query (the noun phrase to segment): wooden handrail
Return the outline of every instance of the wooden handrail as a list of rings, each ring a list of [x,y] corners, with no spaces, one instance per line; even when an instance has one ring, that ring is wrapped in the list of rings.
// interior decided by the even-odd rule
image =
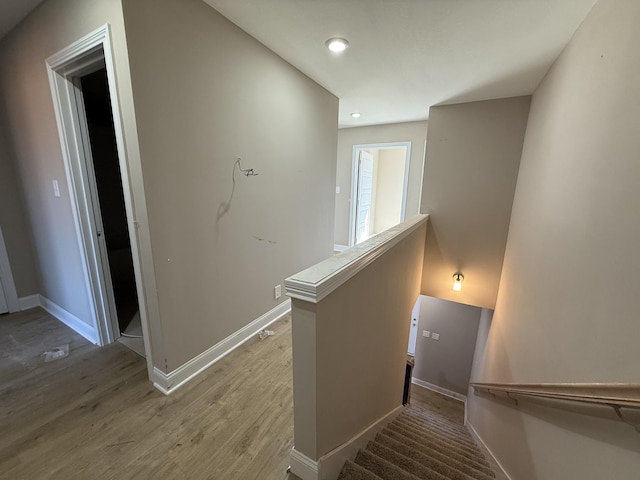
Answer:
[[[472,382],[470,384],[476,392],[486,392],[495,396],[496,393],[504,393],[511,400],[518,404],[516,396],[525,396],[549,399],[570,401],[595,405],[607,406],[613,409],[620,420],[632,426],[640,434],[640,425],[631,422],[624,418],[622,408],[640,409],[640,384],[618,383],[547,383],[529,384],[507,383],[502,384],[496,383],[484,383]]]
[[[630,408],[640,408],[640,384],[614,383],[548,383],[528,384],[506,383],[502,384],[492,383],[470,383],[476,391],[483,391],[491,393],[498,392],[521,395],[572,401],[584,403],[597,404]]]

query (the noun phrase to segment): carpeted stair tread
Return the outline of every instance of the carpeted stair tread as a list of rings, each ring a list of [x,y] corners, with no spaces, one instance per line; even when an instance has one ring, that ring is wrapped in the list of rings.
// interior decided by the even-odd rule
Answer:
[[[366,449],[360,449],[353,462],[347,460],[337,480],[495,480],[495,475],[480,449],[466,427],[452,416],[448,417],[428,408],[427,404],[409,406],[376,434],[375,438],[368,443]],[[449,412],[445,405],[438,401],[434,401],[435,408],[443,407],[443,412]],[[452,411],[459,407],[454,406]]]
[[[411,403],[410,406],[411,409],[417,411],[424,412],[425,414],[434,415],[438,415],[442,416],[444,415],[439,412],[435,410],[434,410],[432,405],[425,405],[418,403]],[[462,402],[460,401],[460,403],[464,403]]]
[[[461,436],[456,436],[452,434],[447,434],[443,433],[437,429],[409,422],[405,419],[398,418],[392,423],[398,426],[406,429],[418,435],[425,435],[436,438],[441,440],[461,447],[475,453],[480,454],[480,451],[476,444],[472,442],[471,437],[464,438]]]
[[[426,441],[432,444],[436,444],[449,451],[453,451],[470,458],[483,458],[480,452],[469,449],[464,446],[451,441],[436,434],[420,432],[397,423],[391,423],[386,428],[393,430],[407,437],[419,442]]]
[[[421,480],[420,478],[408,472],[386,460],[370,452],[361,449],[356,456],[355,463],[365,468],[378,476],[384,480]]]
[[[349,460],[347,460],[340,473],[337,480],[382,480],[381,478],[365,468]]]
[[[419,421],[420,423],[433,424],[437,425],[442,428],[457,434],[465,435],[469,434],[465,427],[438,415],[434,415],[428,416],[413,410],[408,409],[400,415],[403,417],[408,418],[414,421]]]
[[[435,422],[452,431],[464,434],[466,433],[466,427],[462,424],[456,422],[446,417],[439,414],[418,409],[410,406],[401,413],[402,416],[407,416],[430,423]]]
[[[423,480],[446,480],[448,479],[439,473],[407,456],[400,453],[376,441],[370,441],[367,446],[367,451],[368,451],[386,460],[399,467],[405,471],[410,473]]]
[[[434,458],[461,471],[466,471],[466,467],[476,471],[490,476],[494,476],[492,471],[484,459],[471,458],[446,448],[441,445],[422,440],[422,441],[407,437],[402,434],[392,430],[384,428],[381,433],[397,441],[405,444],[418,451]]]
[[[465,426],[462,421],[454,420],[445,414],[429,409],[422,407],[418,404],[411,404],[406,410],[421,415],[431,418],[436,417],[443,419],[455,426],[461,427]]]
[[[452,480],[468,480],[472,479],[493,480],[494,477],[474,469],[463,463],[456,462],[454,466],[440,460],[432,455],[428,455],[420,451],[413,448],[405,443],[401,442],[381,433],[375,436],[375,441],[401,454],[406,456],[440,474],[445,478]]]
[[[430,424],[434,423],[450,431],[464,435],[467,433],[465,426],[452,421],[442,416],[436,414],[428,415],[424,414],[419,411],[413,410],[410,408],[404,411],[401,415],[402,416],[421,421],[421,422]]]
[[[421,435],[427,433],[432,436],[442,438],[442,439],[461,446],[473,451],[479,452],[478,446],[473,441],[469,434],[465,435],[457,433],[453,433],[440,429],[434,425],[429,425],[413,422],[409,419],[405,417],[399,417],[393,422],[397,424],[415,431]]]
[[[437,419],[427,419],[427,418],[409,413],[399,415],[398,420],[404,421],[413,424],[429,429],[434,429],[447,435],[457,437],[463,439],[469,443],[473,443],[468,431],[464,428],[460,429],[455,429],[441,420]]]
[[[466,427],[456,424],[442,417],[438,416],[427,417],[415,412],[416,411],[407,410],[401,414],[398,418],[402,418],[409,421],[431,426],[431,425],[435,426],[441,430],[457,435],[460,435],[468,438],[469,434]]]

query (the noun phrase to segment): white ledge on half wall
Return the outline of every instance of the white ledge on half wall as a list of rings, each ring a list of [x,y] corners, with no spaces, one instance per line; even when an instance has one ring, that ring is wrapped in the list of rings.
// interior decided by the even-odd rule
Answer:
[[[325,260],[286,279],[285,284],[286,292],[290,297],[307,301],[313,303],[317,303],[374,261],[428,221],[429,215],[425,214],[418,214],[398,225],[376,235],[367,240]]]

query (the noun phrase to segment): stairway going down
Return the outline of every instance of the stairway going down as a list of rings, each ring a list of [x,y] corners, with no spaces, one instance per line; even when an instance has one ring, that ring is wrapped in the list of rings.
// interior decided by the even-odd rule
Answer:
[[[360,450],[353,461],[347,460],[337,480],[495,480],[495,475],[485,458],[474,442],[466,428],[433,411],[418,405],[411,405],[382,430],[365,448]]]

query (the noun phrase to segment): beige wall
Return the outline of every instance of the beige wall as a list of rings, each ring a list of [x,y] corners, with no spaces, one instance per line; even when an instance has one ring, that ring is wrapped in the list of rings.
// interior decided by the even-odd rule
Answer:
[[[171,371],[284,301],[273,299],[273,288],[288,276],[329,256],[332,251],[338,99],[333,96],[199,0],[124,0],[124,11],[143,171],[166,360],[159,368]],[[248,178],[236,172],[233,191],[232,169],[237,156],[242,158],[242,168],[253,168],[260,175]],[[230,208],[225,207],[234,190]]]
[[[403,193],[405,174],[405,163],[406,157],[404,149],[395,148],[393,149],[382,149],[378,150],[378,166],[376,174],[376,191],[374,232],[379,233],[401,222],[401,217]]]
[[[479,362],[475,379],[491,382],[639,382],[640,277],[634,273],[640,269],[640,224],[638,217],[640,175],[638,121],[640,106],[640,69],[636,47],[640,42],[640,3],[634,0],[600,0],[534,94],[515,197],[499,297],[483,355]],[[615,414],[608,409],[596,415],[584,415],[521,402],[522,408],[514,409],[502,403],[473,397],[469,419],[514,478],[550,480],[569,478],[593,479],[610,478],[637,478],[640,459],[638,435],[631,427],[615,420]]]
[[[500,278],[513,198],[531,97],[516,97],[505,99],[432,107],[430,113],[421,212],[431,214],[425,252],[422,294],[481,307],[494,308]],[[452,275],[459,271],[465,276],[462,293],[452,291]]]
[[[341,193],[335,195],[335,244],[342,245],[348,245],[349,237],[349,223],[353,154],[353,145],[401,142],[411,141],[411,155],[406,214],[405,218],[409,218],[419,212],[420,192],[422,177],[422,168],[427,127],[427,122],[411,122],[406,123],[339,129],[338,135],[336,185],[341,188]]]
[[[401,405],[411,311],[419,293],[422,258],[426,228],[422,225],[386,253],[316,304],[293,300],[294,410],[294,442],[296,450],[315,460],[360,433],[371,424]]]
[[[33,258],[33,252],[31,236],[27,224],[21,183],[9,154],[9,146],[4,134],[5,128],[0,121],[0,223],[18,297],[28,296],[39,292],[38,275]]]
[[[74,224],[48,78],[45,63],[46,58],[66,47],[88,33],[107,23],[111,25],[112,41],[123,111],[127,141],[132,127],[130,109],[130,88],[127,88],[128,64],[121,4],[119,0],[48,0],[39,7],[0,43],[0,92],[6,108],[7,127],[6,136],[11,154],[23,187],[28,228],[32,232],[36,263],[41,277],[39,292],[66,310],[87,323],[92,325],[92,316]],[[33,280],[20,279],[20,283],[29,282],[28,288],[22,285],[19,294],[28,293],[33,289]],[[61,195],[58,199],[53,196],[52,182],[58,179]]]
[[[480,308],[421,295],[413,377],[463,395],[467,395],[468,386],[474,354],[481,309]],[[439,334],[439,340],[423,336],[423,330]]]

